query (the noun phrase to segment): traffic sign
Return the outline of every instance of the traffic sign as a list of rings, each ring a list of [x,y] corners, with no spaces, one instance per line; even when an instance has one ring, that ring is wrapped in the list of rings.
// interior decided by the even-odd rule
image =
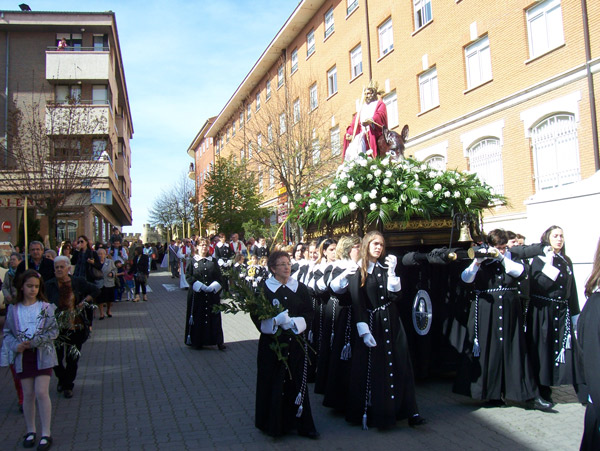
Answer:
[[[6,233],[10,233],[12,230],[12,225],[10,221],[3,221],[1,225],[2,231]]]

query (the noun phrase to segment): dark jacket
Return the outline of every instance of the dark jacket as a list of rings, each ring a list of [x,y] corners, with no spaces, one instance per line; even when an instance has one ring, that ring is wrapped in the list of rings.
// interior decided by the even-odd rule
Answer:
[[[142,254],[141,256],[134,255],[132,265],[129,274],[134,274],[138,273],[149,274],[149,259],[147,255]]]
[[[52,260],[43,257],[38,268],[37,269],[30,257],[28,257],[28,265],[29,269],[36,269],[41,275],[44,281],[47,281],[55,277],[54,270],[54,265]],[[17,280],[19,275],[25,272],[25,260],[23,260],[17,268],[15,277],[15,281]]]
[[[100,293],[100,289],[93,283],[88,282],[84,279],[79,277],[70,276],[72,289],[75,296],[76,301],[75,303],[77,304],[84,300],[86,296],[90,295],[92,298],[96,299]],[[45,293],[49,302],[58,306],[59,304],[59,290],[57,278],[53,278],[45,282]]]

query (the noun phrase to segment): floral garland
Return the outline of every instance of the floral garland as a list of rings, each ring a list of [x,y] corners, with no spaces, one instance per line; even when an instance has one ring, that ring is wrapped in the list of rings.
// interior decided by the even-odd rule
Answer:
[[[393,160],[388,156],[384,158],[372,158],[370,149],[367,154],[361,153],[355,161],[346,161],[338,168],[335,178],[331,184],[298,205],[299,212],[298,221],[303,227],[324,221],[336,222],[350,216],[353,211],[366,211],[366,224],[379,220],[384,224],[398,218],[407,221],[415,217],[429,219],[433,217],[448,216],[458,213],[477,213],[497,202],[506,202],[505,197],[495,194],[491,186],[479,180],[476,174],[450,170],[443,171],[432,168],[422,162],[409,158],[402,160]]]

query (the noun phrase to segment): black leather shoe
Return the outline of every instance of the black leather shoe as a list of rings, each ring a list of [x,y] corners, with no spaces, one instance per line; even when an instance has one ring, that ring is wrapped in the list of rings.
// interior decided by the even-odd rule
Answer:
[[[543,411],[552,411],[553,404],[546,401],[542,398],[541,397],[537,397],[527,402],[529,408],[531,409]]]
[[[414,415],[408,419],[408,424],[410,427],[414,427],[426,424],[427,420],[418,414],[417,414],[415,415]]]
[[[64,392],[64,397],[68,399],[72,398],[73,396],[73,391],[68,389],[65,389]]]
[[[34,444],[35,444],[36,434],[35,432],[28,432],[23,438],[23,447],[26,448],[33,448]]]
[[[319,439],[320,435],[316,430],[312,430],[314,431],[304,432],[299,432],[299,434],[300,436],[309,438],[314,440]]]
[[[38,442],[37,450],[40,451],[45,451],[49,450],[52,445],[53,439],[52,441],[52,437],[48,436],[42,436],[39,443]]]
[[[228,348],[227,347],[226,345],[221,343],[222,344],[218,344],[218,348],[220,351],[224,351]]]

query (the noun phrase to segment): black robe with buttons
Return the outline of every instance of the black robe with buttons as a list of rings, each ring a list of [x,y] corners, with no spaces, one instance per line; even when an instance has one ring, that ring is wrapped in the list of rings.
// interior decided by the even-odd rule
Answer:
[[[534,398],[538,392],[527,357],[527,351],[523,325],[523,314],[518,289],[518,281],[526,277],[524,272],[518,277],[513,277],[507,274],[502,263],[497,260],[485,260],[481,265],[472,284],[466,284],[473,288],[468,324],[468,334],[453,391],[476,399],[487,400],[499,400],[503,397],[509,400],[521,402]],[[475,327],[476,309],[477,311],[477,333],[480,349],[479,357],[475,356],[473,350],[475,339]],[[513,291],[502,291],[502,288],[508,288]],[[480,292],[476,301],[476,289]],[[488,290],[500,291],[484,292]]]
[[[285,343],[289,346],[283,348],[282,352],[287,355],[287,363],[291,373],[291,377],[283,362],[279,361],[271,346],[275,339],[273,335],[261,333],[259,341],[257,359],[257,374],[255,420],[256,427],[271,436],[280,436],[294,430],[306,434],[315,431],[307,387],[303,382],[304,378],[306,352],[296,339],[291,337],[289,332],[284,332],[278,338],[279,343]],[[274,293],[262,282],[259,287],[264,293],[267,299],[272,302],[275,298],[288,312],[290,317],[303,317],[307,325],[311,322],[313,315],[312,305],[307,287],[300,282],[295,292],[285,286],[280,286]],[[303,391],[302,408],[301,416],[297,417],[299,407],[295,402],[298,394]],[[261,321],[253,317],[256,327],[261,331]]]
[[[212,312],[213,306],[220,303],[220,293],[195,292],[192,287],[195,281],[199,281],[208,286],[215,281],[219,282],[223,288],[224,282],[220,269],[215,259],[210,257],[200,259],[196,254],[190,261],[186,269],[186,280],[190,287],[188,291],[184,343],[193,346],[215,345],[224,343],[221,314]]]
[[[367,402],[367,425],[382,428],[388,428],[394,426],[397,420],[408,418],[418,413],[413,372],[406,335],[401,321],[396,303],[400,298],[400,293],[387,290],[388,277],[386,271],[378,264],[368,276],[365,285],[361,287],[360,271],[348,278],[352,305],[353,329],[358,321],[367,323],[377,344],[375,348],[368,348],[360,337],[353,343],[352,352],[351,374],[346,415],[347,421],[358,424],[362,422]],[[366,393],[369,385],[370,396]],[[382,307],[389,302],[388,307]]]
[[[571,324],[567,322],[567,315],[573,316],[580,313],[577,291],[571,262],[567,257],[553,256],[552,265],[560,271],[555,282],[542,272],[545,263],[539,256],[533,259],[530,270],[530,300],[527,317],[527,342],[533,371],[540,385],[549,386],[556,386],[566,384],[579,384],[576,360],[573,355],[575,336],[573,329],[570,335],[571,346],[564,351],[565,363],[557,362],[557,358],[562,350],[565,339],[569,334],[567,328]],[[550,301],[542,298],[550,298],[556,301]]]

